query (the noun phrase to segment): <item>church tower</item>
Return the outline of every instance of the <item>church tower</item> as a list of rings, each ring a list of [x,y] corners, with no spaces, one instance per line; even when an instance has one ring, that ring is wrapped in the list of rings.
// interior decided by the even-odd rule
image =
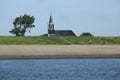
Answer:
[[[55,36],[55,34],[54,31],[55,33],[54,26],[52,15],[50,15],[48,26],[48,36]]]

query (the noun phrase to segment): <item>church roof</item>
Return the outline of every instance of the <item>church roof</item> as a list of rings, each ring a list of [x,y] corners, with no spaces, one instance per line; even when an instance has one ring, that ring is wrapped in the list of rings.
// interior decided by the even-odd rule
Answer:
[[[71,30],[55,30],[55,35],[58,36],[76,36],[74,32]]]

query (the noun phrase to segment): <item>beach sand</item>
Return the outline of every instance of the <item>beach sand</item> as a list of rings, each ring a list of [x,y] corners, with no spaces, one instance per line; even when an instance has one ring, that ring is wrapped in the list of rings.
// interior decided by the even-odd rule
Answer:
[[[75,59],[92,58],[97,58],[95,59],[100,58],[120,58],[120,45],[0,45],[0,59]]]

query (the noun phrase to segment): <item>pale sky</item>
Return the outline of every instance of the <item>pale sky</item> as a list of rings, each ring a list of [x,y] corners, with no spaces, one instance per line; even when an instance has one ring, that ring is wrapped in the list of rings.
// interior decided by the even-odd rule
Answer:
[[[38,36],[42,34],[47,33],[47,26],[50,14],[51,12],[52,14],[55,25],[55,29],[58,30],[73,30],[77,36],[84,32],[89,32],[96,36],[120,36],[120,0],[0,0],[0,36],[9,36],[13,35],[8,32],[13,28],[13,20],[17,17],[26,14],[33,16],[36,18],[35,23],[35,28],[31,30],[31,33],[28,33],[25,35],[30,36]]]

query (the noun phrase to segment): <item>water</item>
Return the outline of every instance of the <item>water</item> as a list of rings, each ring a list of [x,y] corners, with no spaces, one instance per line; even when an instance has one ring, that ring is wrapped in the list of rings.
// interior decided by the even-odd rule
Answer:
[[[55,59],[53,60],[0,60],[0,80],[120,80],[120,59],[98,59],[100,60],[94,59],[73,59],[69,60],[67,59],[63,59],[59,60]]]

